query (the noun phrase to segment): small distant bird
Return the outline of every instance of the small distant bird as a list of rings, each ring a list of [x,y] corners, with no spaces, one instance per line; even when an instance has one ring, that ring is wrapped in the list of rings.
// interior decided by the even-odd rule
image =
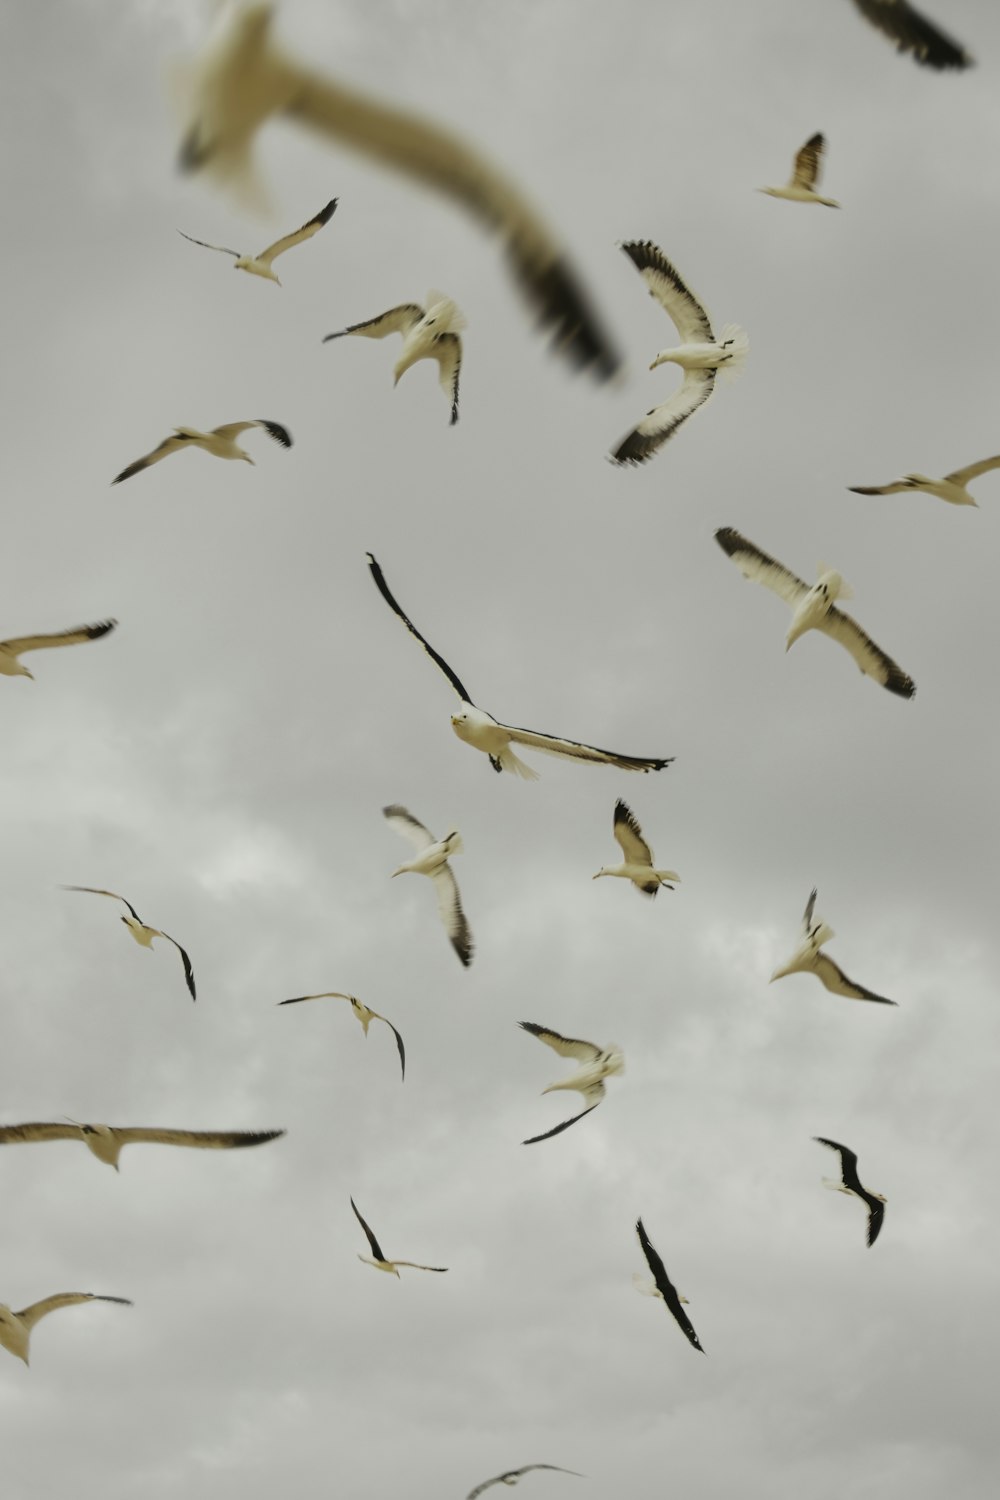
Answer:
[[[403,345],[394,369],[394,385],[398,383],[404,372],[421,359],[432,358],[438,362],[440,386],[451,402],[451,426],[458,422],[458,397],[462,350],[460,332],[466,326],[464,317],[452,299],[434,290],[428,292],[424,308],[414,303],[397,306],[380,315],[325,336],[323,342],[350,335],[381,339],[392,333],[403,335]]]
[[[624,1072],[624,1054],[615,1044],[601,1047],[586,1041],[568,1038],[555,1031],[532,1022],[519,1022],[519,1026],[564,1057],[573,1058],[584,1063],[584,1067],[563,1081],[549,1085],[541,1092],[545,1093],[567,1089],[580,1092],[588,1103],[587,1108],[543,1134],[524,1140],[523,1144],[536,1143],[561,1133],[596,1107],[605,1096],[605,1078]]]
[[[451,943],[463,965],[469,967],[473,956],[472,934],[462,908],[457,884],[448,862],[450,855],[463,851],[462,840],[457,830],[451,830],[442,840],[437,840],[404,806],[393,804],[383,808],[383,815],[390,824],[419,851],[416,858],[401,865],[391,873],[393,877],[406,873],[426,874],[433,881],[441,919]]]
[[[793,201],[820,204],[838,209],[841,205],[834,200],[819,195],[815,190],[820,177],[822,158],[825,147],[825,139],[822,133],[816,133],[802,146],[795,157],[792,176],[784,187],[765,187],[758,190],[765,194]]]
[[[959,43],[950,38],[905,0],[853,0],[859,13],[896,44],[897,52],[910,52],[920,65],[938,70],[951,69],[964,69],[973,65],[974,60]]]
[[[638,464],[650,458],[712,394],[718,368],[734,375],[741,370],[750,346],[747,334],[735,325],[726,325],[717,339],[706,311],[682,279],[673,265],[652,241],[627,241],[620,246],[639,271],[652,297],[658,301],[676,327],[682,341],[679,346],[662,350],[650,365],[651,371],[667,361],[678,364],[684,371],[683,383],[667,400],[651,410],[614,450],[612,457],[616,463]]]
[[[131,1306],[132,1302],[125,1298],[88,1293],[65,1293],[52,1295],[15,1313],[8,1305],[0,1304],[0,1344],[25,1363],[29,1365],[29,1342],[31,1333],[36,1323],[45,1316],[55,1310],[85,1302],[97,1300]]]
[[[276,46],[271,37],[275,6],[257,3],[234,6],[189,72],[187,121],[178,162],[182,172],[205,172],[259,200],[262,191],[254,173],[252,150],[255,133],[271,115],[279,115],[399,171],[457,204],[503,241],[508,267],[560,356],[604,381],[616,372],[620,361],[560,243],[518,184],[458,133],[371,97],[308,67]]]
[[[840,1154],[842,1181],[823,1179],[823,1186],[856,1197],[865,1203],[869,1211],[867,1233],[867,1243],[869,1247],[873,1245],[881,1229],[884,1217],[886,1198],[880,1194],[871,1193],[863,1187],[858,1176],[856,1154],[848,1148],[830,1139],[815,1137],[815,1141],[826,1146]]]
[[[511,750],[511,743],[523,744],[548,754],[595,763],[611,764],[621,769],[647,772],[664,768],[673,758],[660,759],[629,757],[570,740],[502,724],[474,705],[460,679],[417,629],[401,608],[390,591],[380,567],[370,552],[366,557],[374,581],[384,600],[443,672],[462,701],[462,709],[451,716],[452,729],[460,739],[487,754],[496,773],[507,771],[526,780],[538,780],[538,774]]]
[[[200,447],[213,456],[229,460],[242,460],[252,464],[256,461],[234,441],[240,434],[253,428],[262,428],[277,442],[289,449],[292,445],[291,435],[285,427],[273,421],[262,419],[223,425],[206,433],[190,427],[175,427],[174,433],[148,454],[129,465],[116,476],[111,484],[118,484],[176,452],[185,448]]]
[[[121,919],[137,943],[147,948],[151,948],[153,939],[159,935],[170,942],[177,948],[182,960],[186,982],[192,1001],[196,1000],[196,992],[194,976],[189,956],[183,947],[169,935],[142,922],[135,909],[124,897],[110,891],[98,888],[79,887],[74,885],[63,885],[62,889],[79,892],[97,894],[121,901],[128,910],[129,916],[122,915]]]
[[[701,1352],[705,1353],[690,1320],[684,1312],[681,1304],[688,1304],[688,1299],[679,1294],[670,1280],[661,1257],[651,1243],[640,1218],[636,1221],[636,1232],[653,1279],[652,1286],[638,1272],[632,1283],[644,1294],[661,1298],[692,1346]]]
[[[746,578],[759,582],[792,606],[793,615],[786,639],[786,652],[807,630],[816,629],[838,642],[850,653],[862,672],[898,696],[912,698],[916,690],[915,683],[862,629],[853,618],[835,607],[835,599],[852,597],[852,591],[839,573],[820,564],[818,582],[811,587],[801,579],[734,529],[727,527],[716,531],[715,538],[720,547],[737,565]]]
[[[24,676],[34,680],[34,674],[18,660],[19,655],[27,651],[67,646],[101,638],[113,630],[117,622],[112,619],[92,625],[83,626],[53,634],[41,634],[0,641],[0,675]]]
[[[363,1028],[366,1038],[371,1019],[381,1019],[389,1028],[395,1037],[401,1064],[401,1076],[405,1081],[405,1054],[403,1041],[398,1031],[385,1017],[372,1010],[355,996],[339,992],[324,992],[281,1001],[280,1005],[293,1004],[323,998],[341,998],[349,1001],[353,1011]]]
[[[968,491],[967,486],[973,479],[1000,466],[1000,456],[995,456],[948,473],[940,481],[918,473],[907,474],[900,479],[882,487],[847,487],[851,492],[864,495],[886,495],[911,491],[921,491],[934,495],[951,504],[977,506],[978,503]]]
[[[614,809],[613,833],[623,852],[624,860],[622,864],[612,867],[602,867],[592,878],[596,880],[602,876],[621,877],[632,881],[638,891],[654,898],[662,884],[673,890],[668,881],[680,882],[680,876],[673,871],[653,869],[653,853],[644,839],[639,825],[628,805],[619,798]]]
[[[283,1136],[286,1132],[282,1129],[260,1132],[162,1129],[158,1127],[113,1127],[103,1124],[85,1124],[68,1121],[62,1122],[33,1122],[17,1125],[0,1126],[0,1145],[58,1140],[81,1140],[96,1158],[119,1171],[119,1156],[124,1146],[131,1143],[155,1143],[204,1149],[227,1149],[253,1147]]]
[[[580,1477],[584,1477],[576,1471],[572,1471],[556,1466],[544,1463],[527,1465],[517,1470],[509,1471],[482,1482],[469,1492],[465,1500],[477,1500],[478,1496],[494,1485],[501,1484],[512,1487],[516,1485],[520,1477],[529,1472],[536,1470],[545,1470],[565,1473]]]
[[[803,937],[799,947],[787,963],[773,972],[771,982],[797,972],[814,973],[830,992],[853,999],[892,1005],[897,1003],[873,992],[851,980],[830,957],[821,951],[823,945],[835,936],[833,929],[819,919],[813,919],[817,890],[813,888],[804,911],[802,925]]]
[[[350,1201],[355,1215],[363,1229],[371,1249],[373,1258],[358,1254],[359,1260],[387,1273],[392,1274],[399,1278],[398,1267],[406,1267],[440,1273],[446,1273],[448,1268],[434,1267],[402,1260],[390,1260],[385,1257],[371,1229],[358,1210],[352,1197]]]
[[[182,231],[178,231],[184,238],[197,245],[235,257],[235,268],[272,281],[280,285],[279,279],[272,269],[272,263],[278,256],[315,235],[333,216],[339,201],[335,197],[317,215],[296,231],[278,240],[256,255],[246,254],[196,239]]]

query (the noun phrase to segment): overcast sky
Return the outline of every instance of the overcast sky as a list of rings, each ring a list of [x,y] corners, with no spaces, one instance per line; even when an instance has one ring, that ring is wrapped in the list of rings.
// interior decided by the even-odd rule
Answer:
[[[257,144],[275,216],[252,220],[216,186],[176,176],[170,65],[197,52],[213,9],[194,0],[70,0],[3,11],[5,526],[2,637],[116,617],[107,639],[30,659],[37,680],[3,679],[2,918],[5,982],[0,1119],[288,1130],[277,1143],[229,1155],[130,1145],[118,1176],[75,1143],[4,1147],[2,1300],[17,1308],[64,1289],[133,1298],[60,1312],[35,1328],[30,1369],[0,1349],[5,1491],[10,1500],[458,1500],[489,1474],[537,1461],[588,1476],[529,1475],[523,1494],[573,1500],[977,1500],[994,1492],[997,1337],[996,656],[1000,473],[980,478],[978,511],[917,494],[866,500],[845,487],[953,469],[998,452],[1000,21],[991,0],[925,0],[978,60],[965,75],[936,75],[901,57],[842,0],[379,0],[286,0],[276,24],[284,45],[319,69],[457,127],[520,180],[564,238],[625,358],[619,385],[574,376],[533,329],[494,241],[447,202],[285,122],[268,124]],[[648,362],[675,337],[616,242],[649,236],[664,249],[715,317],[749,330],[748,366],[643,469],[617,470],[604,456],[679,377]],[[788,608],[740,575],[712,538],[733,525],[810,581],[822,559],[854,586],[850,611],[918,683],[912,702],[889,695],[815,632],[784,654]],[[499,776],[450,730],[455,695],[372,587],[364,552],[375,552],[401,604],[496,718],[675,763],[647,777],[525,753],[541,781]],[[321,338],[440,286],[468,317],[458,426],[427,362],[391,386],[398,344]],[[379,812],[392,801],[465,843],[454,864],[477,949],[468,971],[448,946],[427,880],[388,877],[408,852]],[[578,1095],[540,1093],[572,1067],[517,1028],[522,1019],[623,1049],[627,1067],[597,1111],[553,1141],[520,1145],[576,1109]],[[173,429],[265,417],[290,427],[290,452],[251,432],[255,468],[185,452],[112,489],[110,479]],[[899,1008],[839,1000],[808,975],[767,982],[793,950],[811,886],[843,968]],[[610,826],[621,796],[680,885],[653,902],[592,873],[618,857]],[[175,233],[255,251],[339,197],[331,224],[279,264],[280,290]],[[662,1306],[634,1292],[639,1214],[689,1307],[707,1355],[692,1350]],[[192,1006],[175,951],[132,944],[111,902],[58,890],[60,882],[110,887],[188,948],[199,986]],[[764,198],[813,131],[829,140],[823,185],[842,212]],[[821,1188],[837,1166],[817,1134],[852,1145],[864,1183],[889,1199],[881,1239],[868,1250],[863,1205]],[[348,990],[394,1021],[407,1046],[404,1084],[390,1031],[374,1022],[367,1040],[343,1001],[277,1010],[285,996]],[[363,1265],[352,1194],[389,1254],[450,1268],[391,1280]]]

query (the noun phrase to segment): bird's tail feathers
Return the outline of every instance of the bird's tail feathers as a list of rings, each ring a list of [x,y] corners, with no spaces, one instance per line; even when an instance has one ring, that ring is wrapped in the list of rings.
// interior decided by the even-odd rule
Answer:
[[[836,599],[841,600],[854,598],[854,590],[842,577],[837,570],[831,568],[824,562],[820,561],[817,566],[817,578],[821,579],[825,574],[833,574],[837,581]]]
[[[749,350],[749,338],[745,330],[736,325],[726,324],[718,340],[720,344],[730,344],[728,351],[729,357],[719,368],[719,373],[725,378],[733,378],[742,373]]]
[[[640,1293],[646,1296],[653,1297],[661,1297],[662,1295],[651,1278],[640,1272],[634,1272],[632,1278],[632,1283],[635,1289]]]
[[[512,773],[527,781],[535,781],[539,779],[539,773],[533,769],[519,758],[508,744],[499,753],[495,760],[499,760],[502,770]]]
[[[459,333],[466,327],[466,319],[454,301],[443,293],[434,289],[429,289],[425,304],[426,312],[430,312],[432,308],[437,308],[436,319],[444,331]]]

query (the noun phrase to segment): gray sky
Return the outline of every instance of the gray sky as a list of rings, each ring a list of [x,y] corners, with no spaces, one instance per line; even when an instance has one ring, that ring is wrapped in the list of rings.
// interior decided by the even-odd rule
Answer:
[[[566,239],[626,357],[619,386],[573,378],[533,331],[493,242],[446,202],[282,122],[258,141],[276,216],[254,222],[209,184],[178,178],[166,74],[203,36],[209,5],[80,0],[57,7],[8,6],[3,19],[5,532],[1,636],[117,617],[106,641],[33,658],[37,681],[6,680],[1,879],[6,985],[1,1118],[288,1130],[279,1143],[227,1155],[130,1146],[118,1177],[76,1144],[5,1148],[2,1300],[17,1308],[62,1289],[134,1298],[57,1314],[35,1329],[30,1370],[0,1350],[10,1500],[299,1500],[458,1500],[490,1473],[543,1460],[589,1476],[530,1475],[525,1496],[711,1500],[979,1500],[995,1475],[996,1012],[995,575],[1000,475],[977,481],[981,510],[957,510],[925,495],[862,499],[845,486],[950,470],[1000,450],[996,379],[1000,21],[990,0],[925,0],[979,60],[967,75],[937,76],[898,56],[843,0],[584,0],[283,5],[282,42],[320,68],[461,128],[522,182]],[[619,472],[603,456],[678,378],[646,367],[673,334],[616,242],[648,236],[662,246],[715,316],[750,331],[749,365],[642,470]],[[849,610],[918,683],[913,702],[892,698],[814,633],[785,655],[786,607],[742,578],[711,537],[731,524],[808,579],[823,558],[855,587]],[[652,777],[526,754],[541,782],[498,776],[451,732],[452,690],[378,598],[363,560],[369,548],[420,628],[497,718],[676,763]],[[431,288],[450,293],[468,317],[458,427],[426,362],[391,388],[396,345],[320,338]],[[466,843],[454,866],[478,950],[465,972],[441,932],[428,882],[387,877],[407,852],[379,812],[390,801]],[[516,1027],[521,1019],[624,1048],[627,1070],[585,1123],[532,1149],[519,1143],[573,1111],[578,1096],[540,1097],[570,1067]],[[251,416],[288,424],[291,451],[251,433],[255,468],[184,453],[112,490],[110,478],[182,422],[205,428]],[[806,975],[766,983],[789,953],[812,885],[844,968],[899,1009],[839,1001]],[[621,795],[682,885],[651,903],[592,873],[616,857],[610,819]],[[176,232],[256,250],[335,197],[340,207],[323,234],[282,261],[280,291],[185,243]],[[663,1308],[634,1294],[639,1213],[681,1291],[708,1356],[692,1351]],[[144,953],[121,930],[113,903],[58,891],[59,882],[111,887],[189,948],[199,986],[193,1007],[169,945]],[[829,138],[824,185],[840,214],[763,198],[814,130]],[[816,1134],[853,1145],[863,1181],[889,1198],[882,1238],[868,1251],[863,1206],[821,1189],[837,1165]],[[343,1002],[276,1010],[279,999],[323,988],[352,991],[396,1023],[408,1048],[405,1085],[389,1031],[362,1032]],[[394,1282],[361,1265],[352,1194],[388,1253],[451,1268]]]

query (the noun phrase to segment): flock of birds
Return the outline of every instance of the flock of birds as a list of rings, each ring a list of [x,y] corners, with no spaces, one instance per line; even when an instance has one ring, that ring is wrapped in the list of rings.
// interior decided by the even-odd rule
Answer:
[[[270,115],[281,114],[412,175],[455,199],[503,238],[514,275],[563,358],[604,380],[618,368],[618,357],[553,233],[502,171],[440,127],[374,102],[282,53],[271,38],[272,5],[247,3],[226,16],[220,33],[196,63],[189,80],[190,108],[179,159],[182,170],[207,172],[237,188],[247,201],[263,195],[250,154],[255,133]],[[750,344],[742,328],[726,324],[717,335],[706,312],[662,250],[649,240],[629,240],[621,247],[678,331],[680,344],[659,351],[649,368],[673,362],[684,372],[680,387],[643,417],[610,455],[621,466],[648,461],[713,394],[717,373],[738,373]],[[821,564],[816,584],[808,584],[733,528],[718,529],[715,541],[746,577],[767,586],[793,609],[785,649],[812,629],[843,645],[862,672],[897,696],[912,698],[916,684],[837,603],[851,594],[840,572]],[[493,770],[536,781],[538,774],[513,747],[626,771],[662,771],[673,758],[632,756],[563,737],[504,724],[476,705],[459,677],[416,627],[393,595],[377,560],[368,553],[368,568],[379,595],[445,675],[460,701],[450,720],[455,735],[488,757]],[[464,318],[451,298],[432,290],[423,303],[404,303],[326,337],[403,338],[394,380],[422,358],[437,361],[453,424],[458,420]],[[0,1146],[80,1139],[97,1159],[118,1170],[122,1147],[137,1142],[219,1150],[262,1146],[285,1131],[202,1131],[84,1124],[68,1120],[0,1125]],[[456,828],[437,839],[406,807],[385,805],[383,818],[415,851],[391,875],[422,874],[432,882],[445,933],[463,967],[473,963],[474,944],[450,861],[463,847]],[[534,1021],[522,1021],[521,1029],[579,1067],[542,1092],[576,1091],[585,1101],[582,1110],[523,1143],[549,1140],[579,1122],[605,1098],[607,1078],[623,1074],[625,1059],[619,1046],[572,1038]],[[965,50],[904,0],[852,0],[859,12],[924,67],[962,69],[972,62]],[[115,485],[186,448],[199,447],[212,457],[254,463],[237,439],[257,427],[286,449],[293,444],[287,426],[257,418],[204,430],[184,425],[114,477]],[[800,943],[771,979],[811,972],[832,994],[868,1003],[897,1004],[849,978],[824,950],[835,934],[815,913],[816,889],[806,902]],[[625,879],[649,899],[680,882],[678,873],[658,867],[633,810],[619,797],[611,828],[623,859],[592,876]],[[0,1345],[28,1364],[30,1332],[51,1311],[93,1300],[132,1305],[123,1297],[73,1292],[53,1295],[16,1312],[0,1304]],[[300,228],[252,255],[184,235],[192,244],[233,257],[235,269],[279,284],[273,262],[329,225],[338,205],[335,197]],[[915,473],[882,487],[852,487],[863,496],[922,490],[953,505],[976,505],[967,485],[1000,464],[999,455],[935,479]],[[693,1349],[705,1352],[641,1217],[635,1231],[652,1280],[636,1274],[637,1289],[662,1300]],[[116,627],[114,619],[61,632],[0,641],[0,675],[33,676],[19,659],[28,652],[102,639]],[[826,141],[816,133],[798,151],[789,183],[760,190],[788,201],[840,207],[816,191]],[[814,1139],[840,1156],[840,1177],[824,1185],[860,1199],[868,1211],[867,1244],[873,1245],[883,1225],[886,1199],[862,1186],[853,1149],[825,1137]],[[197,1000],[193,967],[186,949],[168,933],[145,922],[125,897],[102,888],[71,884],[63,889],[110,898],[125,907],[120,918],[135,942],[149,949],[158,937],[178,949],[189,998]],[[393,1023],[351,994],[329,991],[280,1001],[283,1006],[324,999],[347,1000],[366,1035],[373,1019],[392,1030],[405,1081],[404,1039]],[[402,1267],[444,1274],[447,1268],[388,1257],[352,1198],[349,1202],[371,1251],[358,1259],[397,1278]],[[468,1500],[539,1469],[576,1474],[553,1464],[530,1464],[487,1479],[470,1491]]]

